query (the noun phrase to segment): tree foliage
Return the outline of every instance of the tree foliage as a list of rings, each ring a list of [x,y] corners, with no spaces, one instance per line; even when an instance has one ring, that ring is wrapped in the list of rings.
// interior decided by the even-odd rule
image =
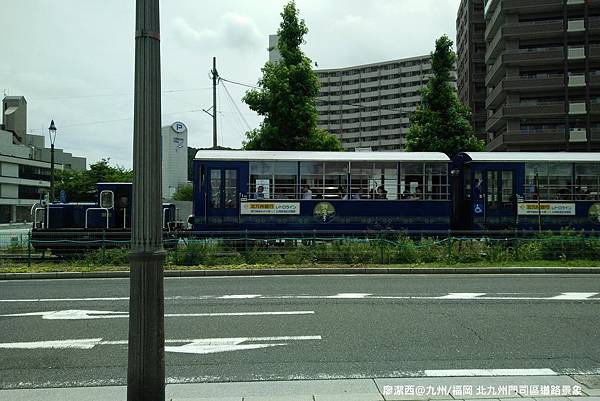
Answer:
[[[68,202],[72,202],[93,201],[95,198],[96,184],[100,182],[133,182],[133,171],[119,166],[112,167],[109,163],[110,159],[103,159],[90,165],[89,170],[82,171],[66,170],[57,170],[55,174],[55,186],[58,195],[62,189],[66,192]]]
[[[411,125],[406,137],[405,151],[425,151],[442,152],[451,157],[462,151],[480,151],[484,149],[484,142],[475,136],[470,120],[470,110],[461,103],[451,82],[451,73],[456,61],[456,56],[452,49],[453,42],[445,35],[436,41],[436,48],[432,56],[432,65],[433,75],[425,88],[421,92],[422,100],[420,105],[411,117]]]
[[[319,81],[311,65],[311,60],[305,56],[300,47],[304,42],[304,37],[309,31],[303,19],[299,19],[299,12],[293,0],[284,6],[281,23],[278,32],[278,48],[283,60],[279,62],[267,62],[262,70],[263,75],[258,83],[259,89],[248,91],[243,99],[250,109],[265,117],[259,128],[246,133],[247,139],[244,143],[244,150],[296,150],[335,151],[342,150],[340,141],[333,135],[317,127],[317,112],[315,102],[319,89]]]
[[[181,186],[180,186],[173,196],[173,200],[178,201],[192,201],[193,199],[193,186],[190,184],[185,184]]]

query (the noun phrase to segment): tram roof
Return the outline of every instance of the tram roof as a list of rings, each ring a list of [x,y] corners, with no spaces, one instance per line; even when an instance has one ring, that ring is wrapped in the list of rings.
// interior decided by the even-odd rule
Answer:
[[[200,160],[229,161],[384,161],[393,162],[404,161],[449,162],[449,157],[443,153],[433,152],[322,152],[282,151],[246,151],[224,150],[201,150],[196,153],[195,159]]]
[[[600,162],[600,153],[566,152],[465,152],[460,155],[466,155],[468,160],[478,162]]]

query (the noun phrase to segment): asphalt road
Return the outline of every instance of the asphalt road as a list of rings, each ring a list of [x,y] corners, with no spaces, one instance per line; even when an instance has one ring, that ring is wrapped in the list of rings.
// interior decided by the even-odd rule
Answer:
[[[550,369],[562,373],[600,373],[600,275],[369,275],[359,276],[289,276],[173,278],[165,282],[166,371],[169,382],[235,381],[416,376],[435,369]],[[128,279],[85,279],[74,280],[1,281],[0,289],[0,388],[18,388],[124,384],[126,380]]]

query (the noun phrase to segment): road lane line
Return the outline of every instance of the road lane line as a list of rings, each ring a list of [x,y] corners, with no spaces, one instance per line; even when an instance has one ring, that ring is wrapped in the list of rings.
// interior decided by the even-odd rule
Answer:
[[[80,310],[63,310],[61,311],[31,312],[27,313],[8,314],[0,315],[0,317],[40,317],[45,320],[81,320],[104,319],[129,318],[128,312],[110,311]],[[275,316],[298,315],[310,315],[316,313],[313,311],[266,311],[262,312],[258,311],[256,312],[223,312],[201,313],[170,313],[164,314],[164,317],[225,317],[230,316],[234,317],[251,316]]]
[[[463,369],[441,370],[424,370],[424,376],[429,377],[464,377],[487,376],[554,376],[559,374],[551,369],[542,369]]]
[[[564,301],[578,300],[583,301],[600,301],[599,292],[564,292],[557,295],[537,296],[533,292],[530,297],[528,293],[450,293],[439,295],[377,295],[366,293],[340,293],[333,295],[260,295],[255,294],[239,295],[174,296],[165,297],[165,301],[176,301],[180,300],[195,301],[201,301],[214,300],[218,301],[269,300],[323,300],[328,299],[351,300],[361,299],[384,300],[440,300],[444,301],[481,300],[502,300],[506,301],[521,300]],[[0,303],[18,303],[71,302],[128,301],[129,297],[94,297],[92,298],[48,298],[26,299],[0,299]]]

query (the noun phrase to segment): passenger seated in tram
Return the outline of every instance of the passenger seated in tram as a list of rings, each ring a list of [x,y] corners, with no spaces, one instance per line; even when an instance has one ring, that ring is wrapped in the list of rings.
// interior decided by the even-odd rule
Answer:
[[[377,191],[375,195],[375,199],[387,199],[387,191],[385,190],[383,185],[380,185],[377,189]]]
[[[312,200],[313,197],[312,192],[309,185],[304,185],[302,189],[302,199],[305,200]]]
[[[254,195],[253,198],[258,200],[263,199],[265,199],[264,188],[263,186],[259,186],[257,189],[257,191]]]
[[[346,194],[345,189],[340,185],[337,190],[337,196],[335,196],[339,199],[346,200],[348,199],[348,194]]]

